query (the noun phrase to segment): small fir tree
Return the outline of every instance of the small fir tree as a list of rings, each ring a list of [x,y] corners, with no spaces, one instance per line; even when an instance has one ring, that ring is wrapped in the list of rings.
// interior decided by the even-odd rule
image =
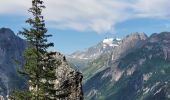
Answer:
[[[29,90],[26,92],[30,94],[29,95],[25,95],[27,97],[23,97],[26,91],[15,91],[11,97],[14,99],[18,98],[26,100],[46,100],[55,99],[56,90],[55,90],[54,86],[54,82],[56,79],[56,66],[60,63],[56,61],[55,56],[56,52],[48,52],[48,48],[54,46],[53,43],[49,43],[47,40],[47,38],[53,36],[47,34],[47,30],[45,26],[45,21],[42,15],[42,11],[45,7],[42,0],[32,0],[32,6],[29,10],[30,13],[32,13],[33,17],[26,20],[26,24],[27,22],[30,26],[30,28],[28,29],[24,28],[23,31],[19,32],[19,34],[24,36],[26,39],[28,44],[26,50],[25,48],[24,57],[24,62],[22,67],[22,71],[19,73],[27,77],[27,83]],[[18,96],[19,94],[19,98]]]

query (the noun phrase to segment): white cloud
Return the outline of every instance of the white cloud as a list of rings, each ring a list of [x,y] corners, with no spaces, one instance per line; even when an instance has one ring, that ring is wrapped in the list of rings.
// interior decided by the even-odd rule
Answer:
[[[94,31],[98,33],[108,32],[109,31],[113,31],[113,28],[117,23],[122,22],[128,19],[135,18],[143,18],[141,17],[150,18],[164,18],[169,17],[170,12],[168,11],[170,8],[170,0],[51,0],[45,1],[46,8],[44,14],[49,24],[47,25],[60,29],[72,29],[80,31]],[[31,0],[0,0],[0,14],[6,14],[10,13],[11,14],[27,14],[27,10],[31,5]]]
[[[26,12],[28,8],[29,8],[31,4],[31,0],[0,0],[0,14],[24,14],[22,13],[26,14],[28,12]]]
[[[141,17],[156,17],[161,18],[168,17],[170,14],[169,10],[170,8],[170,0],[140,0],[134,5],[134,9],[136,12],[136,14],[135,12],[136,16]]]

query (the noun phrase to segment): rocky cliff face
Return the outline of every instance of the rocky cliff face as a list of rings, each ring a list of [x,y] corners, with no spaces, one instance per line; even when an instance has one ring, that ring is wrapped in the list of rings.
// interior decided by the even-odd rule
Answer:
[[[147,35],[144,33],[131,33],[131,34],[127,36],[120,42],[120,46],[116,47],[112,52],[112,60],[116,60],[119,59],[124,56],[130,52],[131,52],[138,48],[142,46],[147,38]]]
[[[16,67],[18,67],[18,64],[17,66],[15,60],[22,61],[24,60],[22,54],[26,46],[26,42],[20,38],[15,35],[10,29],[5,28],[1,28],[0,31],[0,95],[4,96],[4,97],[10,93],[10,91],[16,88],[25,88],[24,79],[19,76],[16,70]],[[63,98],[63,96],[67,96],[64,99],[59,99],[62,100],[82,100],[83,98],[82,88],[81,84],[83,76],[82,75],[80,72],[70,67],[67,63],[66,59],[62,54],[58,53],[57,52],[56,59],[59,60],[61,63],[61,65],[57,67],[56,73],[58,77],[57,78],[56,83],[56,87],[58,90],[57,94],[61,96],[61,98]]]
[[[59,94],[59,100],[83,100],[82,83],[82,78],[83,78],[82,74],[78,71],[70,67],[66,60],[65,56],[61,55],[63,54],[57,53],[56,58],[60,63],[61,61],[61,65],[57,67],[56,73],[57,73],[56,87],[58,91],[57,94],[58,96]]]

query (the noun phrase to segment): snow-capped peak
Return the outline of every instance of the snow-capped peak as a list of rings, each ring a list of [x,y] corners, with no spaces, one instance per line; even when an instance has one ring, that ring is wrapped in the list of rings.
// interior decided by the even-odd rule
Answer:
[[[107,46],[114,47],[119,46],[117,42],[115,43],[114,44],[114,40],[119,41],[121,41],[121,39],[117,38],[116,39],[112,38],[107,38],[103,40],[103,48],[106,48]]]
[[[103,40],[103,44],[111,45],[113,42],[113,38],[108,38]]]
[[[85,59],[89,60],[87,59],[92,59],[96,58],[101,55],[101,54],[106,53],[112,52],[112,49],[120,45],[120,40],[122,39],[114,38],[105,38],[107,39],[103,39],[103,41],[102,41],[96,45],[89,48],[85,49],[82,51],[77,51],[71,54],[69,57],[72,58],[77,59],[75,58],[80,59],[84,59],[85,61]]]

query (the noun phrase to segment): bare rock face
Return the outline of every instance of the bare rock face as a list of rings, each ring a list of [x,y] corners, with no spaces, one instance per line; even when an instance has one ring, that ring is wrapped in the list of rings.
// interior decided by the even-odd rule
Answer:
[[[161,50],[163,54],[162,53],[162,57],[164,57],[164,59],[170,61],[170,43],[169,45],[170,41],[170,33],[168,32],[163,32],[159,34],[156,33],[152,35],[151,36],[148,41],[148,45],[145,46],[149,47],[150,51],[151,50],[156,48],[153,48],[153,46],[157,45],[160,47],[155,49],[160,49]],[[157,55],[159,54],[161,53],[157,53]]]
[[[66,60],[65,56],[61,55],[63,54],[57,53],[56,57],[59,62],[61,62],[61,65],[57,66],[57,70],[56,71],[57,75],[56,86],[55,84],[57,91],[58,89],[57,95],[59,96],[58,100],[82,100],[83,98],[82,85],[81,81],[82,83],[82,77],[83,79],[82,73],[81,73],[70,67]]]
[[[147,35],[144,33],[133,33],[127,36],[121,41],[120,46],[119,46],[113,50],[112,55],[112,60],[116,60],[119,59],[119,58],[124,56],[130,52],[132,52],[132,48],[134,51],[135,49],[141,47],[139,46],[143,46],[141,45],[145,43],[143,42],[147,39]]]

